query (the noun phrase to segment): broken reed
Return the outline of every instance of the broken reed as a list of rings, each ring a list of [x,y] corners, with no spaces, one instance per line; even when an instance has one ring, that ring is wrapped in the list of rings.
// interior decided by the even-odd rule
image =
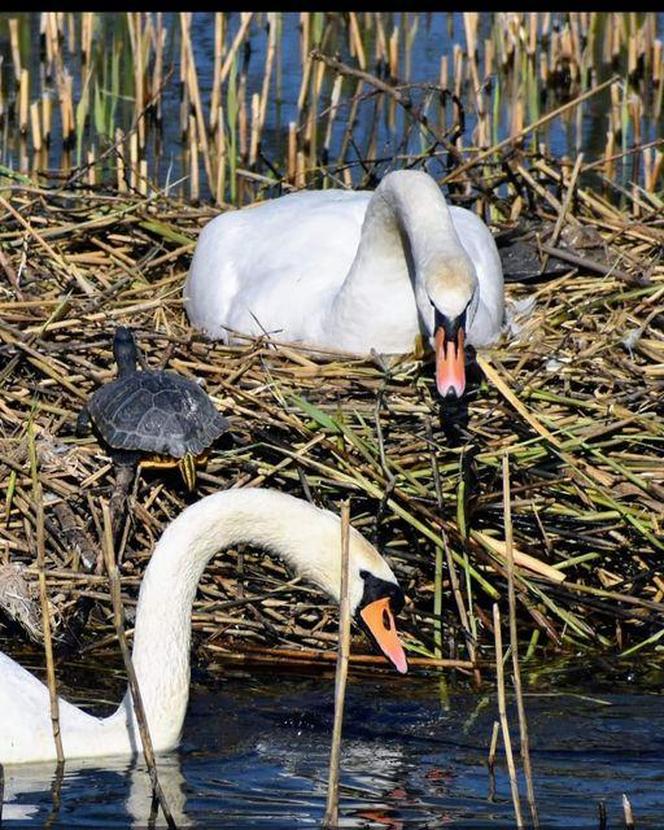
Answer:
[[[440,60],[439,87],[410,91],[418,98],[419,122],[363,80],[349,80],[310,56],[314,47],[329,55],[338,53],[350,64],[392,85],[410,85],[424,25],[421,13],[218,13],[208,19],[214,27],[213,76],[209,90],[204,84],[200,64],[205,58],[194,46],[195,15],[131,12],[124,14],[44,12],[38,16],[40,45],[38,71],[27,47],[33,18],[7,17],[11,61],[0,69],[1,160],[35,176],[57,166],[62,176],[81,166],[90,187],[107,178],[144,195],[153,187],[183,179],[176,187],[196,202],[205,190],[220,204],[252,201],[264,186],[280,182],[288,187],[356,185],[361,159],[377,159],[386,116],[392,153],[432,152],[430,139],[420,126],[425,118],[444,132],[458,123],[459,111],[453,103],[441,104],[439,90],[453,91],[476,121],[468,146],[465,135],[455,138],[459,153],[487,148],[506,136],[516,136],[561,97],[575,97],[599,83],[599,72],[621,74],[611,90],[601,171],[611,180],[618,166],[649,193],[660,187],[663,159],[659,143],[644,141],[643,128],[661,117],[664,82],[664,56],[654,13],[495,13],[488,28],[476,12],[463,13],[463,42],[454,42]],[[179,173],[173,174],[163,142],[165,94],[174,84],[180,91],[179,126],[182,154]],[[298,77],[289,79],[292,89],[300,89],[293,107],[284,102],[283,59],[295,36],[293,21],[297,20]],[[250,39],[261,38],[262,68],[249,77]],[[277,116],[276,103],[291,114],[265,146],[266,126]],[[576,126],[575,151],[581,144],[582,105],[565,115]],[[534,147],[547,135],[533,134]]]

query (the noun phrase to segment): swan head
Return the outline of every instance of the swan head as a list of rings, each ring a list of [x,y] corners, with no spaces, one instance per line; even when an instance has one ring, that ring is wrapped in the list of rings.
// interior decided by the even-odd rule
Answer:
[[[377,577],[367,570],[360,570],[359,577],[362,581],[362,597],[355,609],[354,616],[357,623],[371,641],[388,659],[400,673],[407,673],[407,664],[405,654],[397,633],[394,615],[398,614],[404,605],[404,596],[402,590],[396,583]]]
[[[461,398],[465,388],[465,355],[464,348],[467,328],[471,322],[476,310],[478,299],[478,279],[472,262],[466,255],[448,258],[425,278],[424,283],[428,306],[425,317],[435,355],[437,389],[442,398]]]
[[[397,633],[395,618],[404,605],[404,595],[388,562],[359,531],[351,526],[349,530],[348,569],[348,592],[351,616],[370,641],[393,665],[401,674],[407,671],[406,657]],[[267,546],[279,552],[282,557],[301,576],[316,584],[338,603],[340,599],[341,571],[341,547],[340,520],[336,514],[297,500],[298,514],[289,515],[283,510],[278,521],[282,525],[279,532],[283,543],[278,545],[275,540]]]

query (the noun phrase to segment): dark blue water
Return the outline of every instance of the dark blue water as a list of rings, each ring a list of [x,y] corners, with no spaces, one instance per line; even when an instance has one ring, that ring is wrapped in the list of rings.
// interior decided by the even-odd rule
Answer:
[[[332,684],[328,678],[295,680],[276,677],[220,681],[216,687],[195,687],[180,749],[159,759],[161,782],[179,826],[285,830],[296,827],[320,827],[324,812],[332,716]],[[493,695],[451,694],[446,709],[440,705],[437,680],[393,679],[351,680],[348,692],[342,753],[340,820],[342,827],[385,828],[514,828],[513,810],[503,753],[499,751],[495,802],[488,802],[487,750],[497,705]],[[542,828],[597,828],[598,801],[605,801],[609,828],[623,827],[621,794],[630,797],[638,829],[664,827],[664,708],[661,696],[637,694],[584,695],[558,693],[526,697],[536,792]],[[50,767],[6,767],[3,826],[100,827],[146,826],[150,813],[149,781],[142,763],[111,762],[102,766],[99,761],[68,765],[59,791],[59,806],[54,806],[53,771]],[[523,796],[524,817],[529,813]]]

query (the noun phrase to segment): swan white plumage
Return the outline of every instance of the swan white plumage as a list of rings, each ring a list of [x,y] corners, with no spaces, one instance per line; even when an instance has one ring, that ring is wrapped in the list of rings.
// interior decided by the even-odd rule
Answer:
[[[296,571],[338,600],[340,587],[340,523],[337,516],[292,496],[267,489],[237,489],[210,495],[187,507],[163,532],[144,575],[137,605],[132,656],[154,748],[159,751],[173,748],[179,740],[189,695],[191,611],[199,580],[210,558],[222,548],[246,541],[277,553]],[[9,764],[51,760],[56,759],[47,686],[6,655],[0,652],[0,763]],[[406,658],[396,633],[392,612],[399,613],[404,597],[387,562],[359,532],[351,528],[349,552],[349,592],[351,607],[357,619],[399,671],[406,672]],[[60,725],[65,758],[135,754],[141,745],[129,691],[115,713],[105,718],[95,717],[59,698]]]
[[[491,344],[499,335],[503,321],[504,297],[502,266],[492,234],[482,220],[470,210],[448,205],[434,179],[423,171],[402,171],[388,173],[374,192],[331,190],[298,192],[216,217],[201,231],[184,289],[184,304],[192,324],[214,339],[230,340],[233,331],[252,335],[273,334],[277,340],[365,355],[373,351],[384,354],[404,354],[414,349],[418,334],[430,339],[436,352],[436,380],[440,395],[462,395],[465,385],[464,341],[479,348]]]

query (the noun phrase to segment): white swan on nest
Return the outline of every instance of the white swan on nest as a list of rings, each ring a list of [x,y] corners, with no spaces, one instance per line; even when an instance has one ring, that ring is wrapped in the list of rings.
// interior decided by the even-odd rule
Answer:
[[[434,179],[422,171],[394,171],[385,176],[375,192],[338,190],[304,191],[217,216],[201,231],[184,289],[184,304],[192,324],[212,338],[229,341],[233,331],[251,335],[272,334],[277,340],[363,355],[371,353],[402,354],[412,351],[420,334],[431,341],[436,355],[436,381],[440,396],[461,396],[465,386],[464,345],[489,346],[499,335],[503,320],[504,297],[502,267],[493,236],[482,220],[469,210],[448,205]]]
[[[179,740],[189,695],[191,612],[199,580],[209,560],[220,549],[241,543],[252,543],[277,553],[297,572],[338,600],[340,587],[340,523],[337,516],[294,497],[268,489],[237,489],[210,495],[186,508],[163,532],[144,575],[137,604],[132,657],[155,751],[172,749]],[[8,656],[0,652],[0,765],[51,760],[56,758],[47,686]],[[351,609],[362,626],[401,673],[407,670],[405,655],[397,635],[393,615],[403,606],[403,595],[387,562],[359,532],[351,528],[349,552],[349,592]],[[133,754],[140,750],[140,738],[129,691],[115,713],[105,718],[96,718],[64,700],[59,699],[60,726],[65,759]]]

